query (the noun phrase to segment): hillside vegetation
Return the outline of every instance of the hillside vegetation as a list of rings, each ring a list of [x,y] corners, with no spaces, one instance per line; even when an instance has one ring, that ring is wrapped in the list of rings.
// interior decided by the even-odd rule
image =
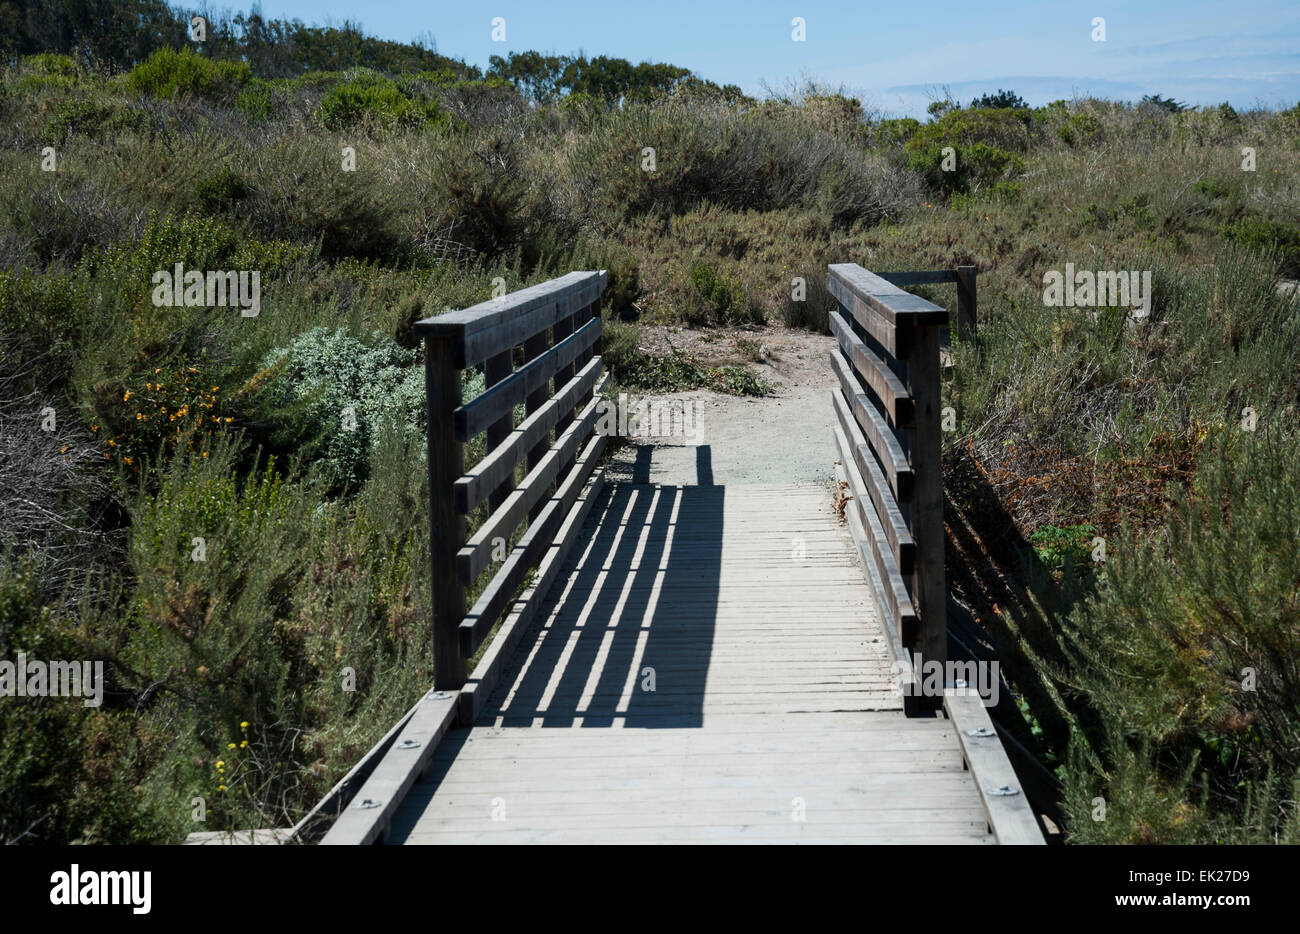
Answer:
[[[512,290],[573,269],[608,269],[606,360],[625,387],[668,371],[636,349],[639,324],[826,326],[825,264],[852,261],[877,271],[979,266],[979,337],[957,343],[944,391],[957,419],[944,441],[952,585],[999,642],[1024,716],[1022,738],[1061,779],[1068,837],[1079,842],[1295,841],[1300,742],[1300,460],[1295,437],[1300,306],[1278,281],[1300,273],[1300,107],[1280,113],[1079,100],[1030,109],[1010,95],[967,108],[943,101],[927,121],[883,119],[846,95],[816,88],[761,102],[669,66],[524,54],[496,60],[487,74],[430,50],[258,19],[219,23],[202,54],[166,12],[135,46],[84,29],[37,30],[28,4],[0,4],[0,34],[11,57],[0,84],[0,430],[0,657],[101,659],[110,685],[103,706],[0,700],[0,840],[35,842],[176,842],[192,831],[285,825],[300,817],[430,683],[422,446],[422,369],[412,321],[488,298],[498,277]],[[1084,270],[1150,270],[1154,293],[1149,316],[1043,305],[1043,275],[1071,263]],[[261,309],[157,306],[152,276],[179,263],[187,269],[260,271]],[[673,361],[679,382],[753,388]],[[917,290],[952,308],[950,286]]]

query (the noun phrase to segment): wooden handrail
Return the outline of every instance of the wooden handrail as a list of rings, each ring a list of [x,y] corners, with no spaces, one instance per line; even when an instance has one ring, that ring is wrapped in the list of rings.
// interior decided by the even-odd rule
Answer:
[[[973,265],[962,265],[951,269],[926,271],[880,272],[879,277],[896,286],[903,287],[914,285],[955,283],[957,287],[956,328],[962,336],[974,335],[976,330],[977,310],[977,267]]]
[[[839,345],[829,355],[840,386],[832,392],[837,421],[833,432],[852,500],[853,530],[880,597],[892,645],[900,650],[899,664],[911,667],[911,653],[919,653],[925,662],[947,662],[946,595],[940,427],[940,338],[948,323],[948,311],[855,264],[833,264],[828,267],[828,288],[840,307],[831,315],[831,329]],[[943,696],[919,697],[909,693],[904,702],[909,715],[942,707]]]
[[[594,469],[605,439],[594,432],[603,365],[599,353],[601,326],[597,302],[606,285],[605,271],[574,272],[468,308],[421,320],[413,328],[425,341],[432,585],[432,619],[435,689],[456,692],[466,683],[466,664],[505,612],[524,577],[546,551]],[[531,522],[467,613],[466,591],[500,553],[500,542],[510,542],[526,519]],[[472,400],[461,400],[462,370],[482,364],[486,389]],[[463,444],[486,432],[487,453],[468,472],[464,466]],[[472,539],[467,537],[467,514],[487,499],[490,512]],[[520,462],[526,462],[527,474],[516,489],[515,473]],[[523,404],[526,418],[515,427],[514,411]],[[519,346],[525,359],[517,369],[512,361]]]

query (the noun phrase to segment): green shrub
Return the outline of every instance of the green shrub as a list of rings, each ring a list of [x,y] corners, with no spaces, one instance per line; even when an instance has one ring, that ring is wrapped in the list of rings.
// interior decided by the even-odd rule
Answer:
[[[229,95],[251,78],[251,68],[247,63],[208,59],[187,48],[176,50],[162,48],[154,52],[144,61],[134,67],[127,75],[126,86],[133,92],[161,98],[170,98],[180,93],[217,101]]]
[[[1300,520],[1300,451],[1293,438],[1229,429],[1207,448],[1191,490],[1175,493],[1162,538],[1152,541],[1130,537],[1109,544],[1104,586],[1078,608],[1073,618],[1072,684],[1101,712],[1103,723],[1123,724],[1124,733],[1091,737],[1099,761],[1110,774],[1110,785],[1142,786],[1143,764],[1156,754],[1203,775],[1215,802],[1210,808],[1233,820],[1242,819],[1242,783],[1266,784],[1275,778],[1288,788],[1300,765],[1293,739],[1300,727],[1300,629],[1294,607],[1300,595],[1300,544],[1293,532]],[[1151,842],[1177,842],[1187,837],[1169,831]],[[1248,575],[1224,574],[1230,567],[1251,567]]]
[[[340,331],[317,326],[286,346],[269,354],[263,366],[276,372],[267,388],[267,401],[271,407],[300,401],[308,403],[306,409],[290,428],[300,438],[300,452],[315,459],[326,483],[335,489],[355,489],[365,477],[370,453],[386,427],[406,436],[419,438],[425,401],[424,375],[417,352],[404,350],[377,331],[368,345]]]
[[[322,99],[317,114],[323,126],[332,131],[347,130],[364,123],[388,130],[396,128],[419,128],[445,122],[446,118],[436,101],[412,98],[390,79],[370,73],[360,72],[349,79],[333,85]]]
[[[904,144],[914,136],[921,126],[920,122],[914,118],[883,119],[877,126],[877,136],[888,145],[892,146]]]
[[[1300,226],[1259,218],[1248,218],[1223,227],[1221,235],[1230,242],[1241,244],[1253,249],[1275,253],[1279,260],[1281,273],[1293,277],[1300,275]]]
[[[93,137],[118,134],[142,128],[147,122],[143,113],[138,110],[93,98],[66,98],[58,102],[53,113],[46,121],[45,134],[51,139],[60,141],[72,133]]]
[[[762,323],[762,312],[748,297],[742,284],[736,279],[718,272],[712,264],[704,261],[698,261],[690,267],[687,285],[681,289],[683,304],[680,313],[684,321],[692,325]]]
[[[0,841],[5,844],[122,843],[165,843],[166,817],[152,811],[151,804],[138,785],[147,775],[147,762],[141,762],[140,743],[131,729],[132,715],[113,712],[114,669],[110,661],[104,672],[107,682],[103,707],[89,708],[76,697],[28,698],[5,697],[0,711]],[[46,605],[40,562],[7,552],[0,553],[0,658],[14,662],[19,651],[36,661],[104,661],[104,650],[116,633],[106,629],[95,640],[64,605]]]
[[[625,387],[660,394],[703,388],[734,395],[765,396],[771,392],[772,386],[743,366],[706,367],[700,364],[690,355],[677,347],[664,357],[635,351],[620,354],[617,364],[610,364],[614,378]]]
[[[229,169],[224,169],[217,174],[200,180],[196,185],[196,193],[201,209],[209,214],[230,208],[249,195],[250,189],[241,176]]]
[[[1100,120],[1092,113],[1088,111],[1077,111],[1066,118],[1064,122],[1057,127],[1056,131],[1061,140],[1068,145],[1085,144],[1092,142],[1100,136],[1102,128]]]
[[[1027,150],[1033,137],[1033,113],[1025,109],[981,109],[951,111],[932,123],[920,127],[904,146],[909,166],[923,176],[933,189],[947,194],[970,191],[972,187],[989,187],[1025,170],[1025,160],[1018,154]],[[947,148],[953,149],[955,161],[949,163],[952,169],[944,170]]]

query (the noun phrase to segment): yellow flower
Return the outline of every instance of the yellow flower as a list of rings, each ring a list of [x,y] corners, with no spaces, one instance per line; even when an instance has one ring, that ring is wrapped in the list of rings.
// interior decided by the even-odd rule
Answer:
[[[224,760],[217,760],[216,765],[216,769],[220,770],[224,768]]]
[[[130,397],[131,394],[129,390],[128,390],[124,392],[123,401],[128,401]]]
[[[240,743],[240,747],[238,748],[246,748],[248,744],[248,740],[245,740]]]
[[[246,730],[250,725],[248,721],[242,721],[240,724],[240,728]]]
[[[124,463],[129,466],[133,464],[132,458],[128,457],[124,457]]]
[[[227,744],[229,749],[233,749],[237,748],[236,744],[232,742]]]
[[[202,455],[203,459],[207,457],[207,452],[203,452]]]
[[[110,447],[115,447],[116,443],[114,439],[109,439],[109,443],[108,441]]]
[[[232,422],[233,418],[231,417],[226,417],[224,422],[228,423]]]
[[[218,790],[222,792],[226,791],[227,790],[226,786],[223,784],[218,786]]]
[[[136,415],[136,420],[141,420],[144,418],[143,417],[142,413],[137,412]]]

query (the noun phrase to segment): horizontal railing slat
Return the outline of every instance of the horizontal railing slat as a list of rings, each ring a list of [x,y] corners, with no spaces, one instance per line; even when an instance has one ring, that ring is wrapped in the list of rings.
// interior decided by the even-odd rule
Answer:
[[[906,291],[856,264],[833,264],[829,266],[829,278],[843,286],[846,290],[892,324],[901,324],[904,320],[914,325],[944,324],[948,321],[948,313],[945,309]]]
[[[455,364],[464,369],[482,362],[496,353],[512,348],[597,299],[605,287],[606,273],[601,270],[572,272],[553,280],[524,288],[505,296],[488,300],[466,309],[444,313],[416,322],[413,327],[417,335],[452,339]]]
[[[908,716],[914,715],[913,707],[917,691],[917,680],[912,659],[901,640],[901,634],[894,625],[882,625],[893,666],[896,682],[904,695],[905,710]],[[867,532],[859,511],[845,508],[846,521],[862,562],[862,566],[873,594],[880,594],[882,587],[879,567],[872,554]],[[848,475],[849,471],[842,462],[836,466],[836,480],[852,488]]]
[[[896,627],[901,643],[905,646],[913,646],[919,627],[919,619],[903,578],[889,548],[888,540],[875,510],[864,505],[869,501],[852,455],[848,440],[839,426],[835,425],[833,430],[842,465],[850,484],[850,491],[859,504],[864,504],[858,513],[865,523],[867,543],[882,586],[879,594],[889,613],[889,622]]]
[[[508,538],[510,534],[541,499],[558,475],[562,465],[574,456],[594,424],[604,401],[597,392],[580,414],[558,438],[543,458],[528,474],[519,485],[486,520],[457,554],[457,567],[462,583],[469,586],[490,563],[495,540]],[[604,389],[604,380],[597,389]]]
[[[602,323],[598,316],[589,320],[585,325],[472,400],[458,407],[453,413],[453,426],[456,439],[463,442],[470,440],[503,415],[512,411],[514,406],[523,403],[528,395],[541,387],[560,369],[572,363],[598,340],[601,334]]]
[[[971,688],[946,687],[943,700],[944,709],[958,737],[965,762],[976,785],[984,808],[988,828],[1000,845],[1044,845],[1045,841],[1037,820],[979,693]]]
[[[460,723],[467,726],[475,723],[497,684],[508,660],[539,610],[543,599],[558,578],[568,556],[580,536],[583,525],[604,490],[605,476],[603,469],[598,468],[592,472],[580,497],[563,521],[554,541],[538,563],[535,576],[528,588],[509,608],[500,628],[462,689],[460,696]]]
[[[597,433],[590,441],[573,468],[534,522],[529,527],[460,625],[460,648],[465,657],[471,656],[513,599],[526,573],[550,544],[594,468],[604,446],[605,436]]]
[[[956,269],[945,269],[947,270],[925,271],[878,272],[876,275],[893,285],[900,287],[916,285],[954,283],[958,281],[958,274]]]
[[[587,363],[577,375],[557,391],[555,395],[525,419],[496,447],[489,452],[472,468],[454,484],[456,512],[463,514],[470,512],[513,473],[517,465],[557,422],[561,414],[571,411],[582,396],[590,391],[602,374],[602,358],[597,356]]]
[[[914,407],[912,398],[905,385],[880,357],[868,348],[864,342],[853,332],[848,322],[842,315],[834,313],[829,316],[832,331],[838,340],[841,349],[853,365],[856,373],[875,394],[885,408],[887,414],[895,429],[910,427],[914,419]]]
[[[913,487],[913,473],[907,457],[887,421],[876,409],[838,350],[832,350],[830,354],[832,366],[840,380],[841,388],[858,424],[871,448],[883,466],[896,501],[901,503],[910,501]]]
[[[840,425],[850,443],[853,458],[872,505],[881,521],[901,574],[910,575],[915,568],[916,545],[880,467],[841,394],[833,392],[833,401]]]

